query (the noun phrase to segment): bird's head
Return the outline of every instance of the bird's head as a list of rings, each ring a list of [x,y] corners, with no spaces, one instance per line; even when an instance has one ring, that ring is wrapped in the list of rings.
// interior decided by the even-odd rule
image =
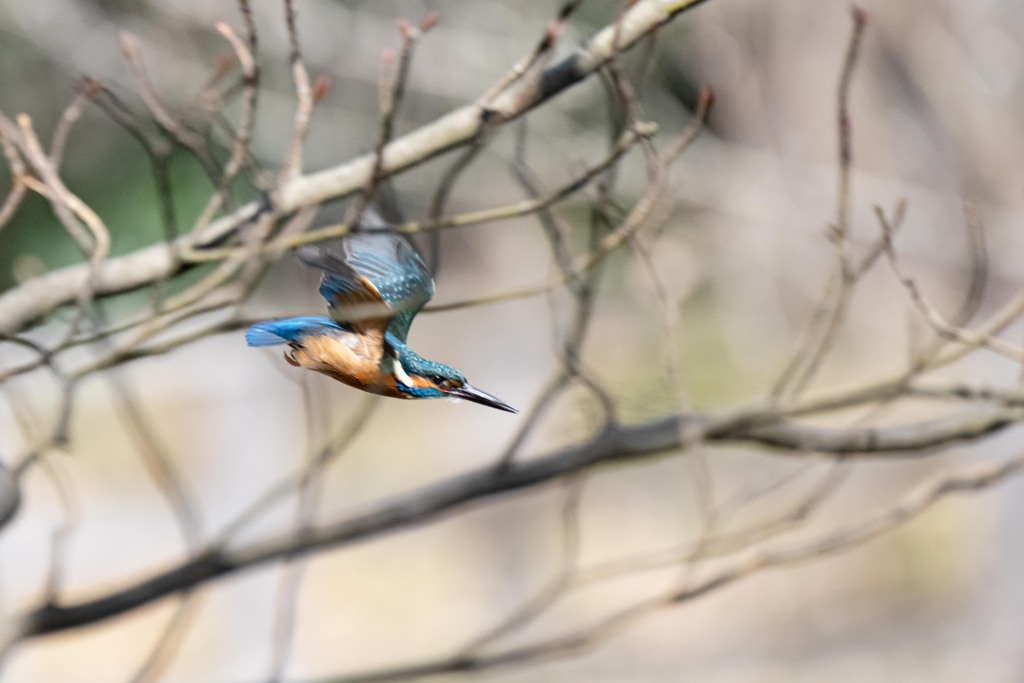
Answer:
[[[423,359],[406,348],[395,359],[393,370],[398,390],[416,398],[440,398],[463,399],[483,405],[513,413],[519,412],[500,399],[469,384],[464,375],[454,368],[437,362]]]

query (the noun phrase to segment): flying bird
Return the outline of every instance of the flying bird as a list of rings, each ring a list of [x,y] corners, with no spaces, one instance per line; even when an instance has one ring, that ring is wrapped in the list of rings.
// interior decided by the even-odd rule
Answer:
[[[316,371],[361,390],[390,397],[409,399],[448,398],[466,400],[512,413],[519,412],[500,399],[469,384],[463,374],[454,368],[419,356],[406,343],[412,320],[435,293],[434,281],[425,263],[407,239],[398,232],[376,229],[348,234],[342,238],[337,252],[319,246],[301,247],[297,253],[302,263],[322,271],[319,292],[327,302],[329,316],[306,316],[266,321],[251,326],[245,334],[249,347],[288,345],[283,357],[290,365]]]

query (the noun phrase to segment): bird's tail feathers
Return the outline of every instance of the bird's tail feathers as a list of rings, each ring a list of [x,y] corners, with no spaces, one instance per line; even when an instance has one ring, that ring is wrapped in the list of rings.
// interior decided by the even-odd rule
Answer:
[[[246,331],[246,340],[249,347],[265,347],[300,341],[303,337],[313,334],[327,334],[340,328],[336,323],[324,316],[307,316],[293,318],[267,321],[255,324]]]
[[[248,347],[261,347],[272,346],[287,343],[287,339],[281,336],[267,323],[261,323],[251,327],[247,330],[245,336]]]

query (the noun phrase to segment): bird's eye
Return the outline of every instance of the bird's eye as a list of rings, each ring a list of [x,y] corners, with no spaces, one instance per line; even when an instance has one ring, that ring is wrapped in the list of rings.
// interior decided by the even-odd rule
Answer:
[[[443,388],[447,388],[450,384],[449,380],[443,376],[437,374],[433,374],[429,379],[436,385]]]

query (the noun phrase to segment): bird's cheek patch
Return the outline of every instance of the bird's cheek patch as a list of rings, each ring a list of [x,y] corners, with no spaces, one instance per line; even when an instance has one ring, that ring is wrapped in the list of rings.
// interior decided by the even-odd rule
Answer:
[[[396,380],[405,386],[410,388],[414,386],[414,383],[405,370],[398,358],[395,358],[393,366],[394,368],[394,373]]]
[[[424,388],[435,389],[439,388],[432,381],[421,376],[416,375],[411,378],[416,388]]]

